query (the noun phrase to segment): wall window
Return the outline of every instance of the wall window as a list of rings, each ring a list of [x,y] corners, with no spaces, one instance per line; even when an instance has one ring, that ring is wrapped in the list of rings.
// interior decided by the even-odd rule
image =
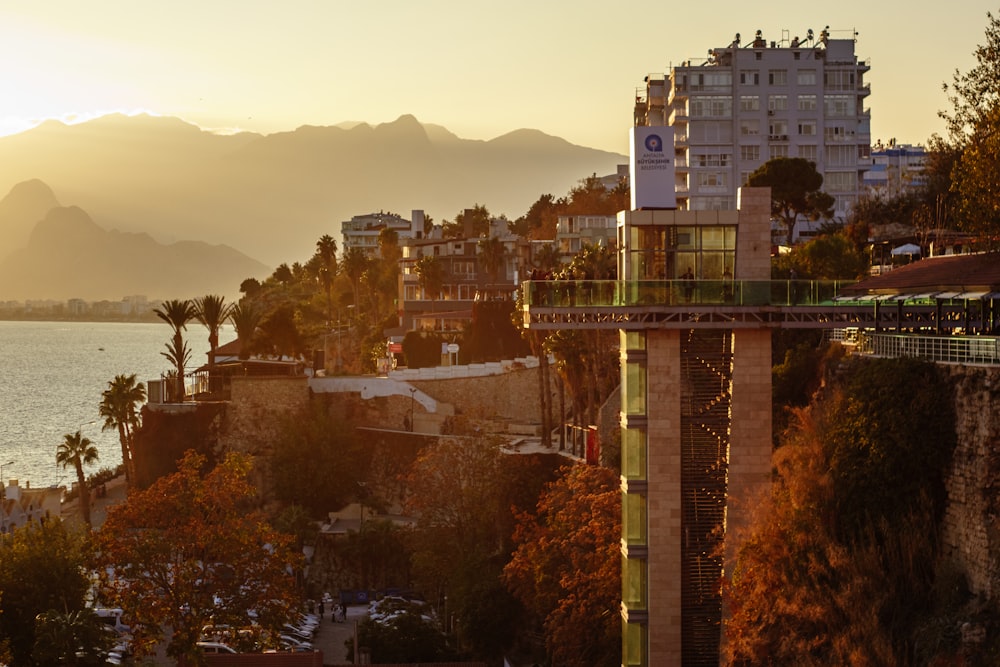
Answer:
[[[699,190],[707,191],[727,188],[727,173],[720,171],[705,171],[697,173],[697,181]]]
[[[690,116],[694,118],[701,117],[724,118],[728,118],[732,116],[732,97],[700,96],[691,98],[689,102]]]
[[[784,144],[775,144],[770,146],[769,147],[769,159],[773,159],[781,157],[789,157],[789,150],[788,145]]]
[[[724,167],[728,166],[731,160],[731,154],[727,153],[716,153],[694,152],[691,155],[690,166],[697,167]]]
[[[768,95],[768,109],[771,111],[787,111],[788,101],[787,95]]]
[[[817,145],[799,145],[798,150],[798,157],[815,162],[817,161],[818,157]]]
[[[854,166],[857,162],[857,152],[854,146],[850,145],[842,144],[828,146],[826,150],[826,164],[833,166]]]
[[[837,192],[852,192],[857,189],[857,174],[853,171],[848,172],[826,172],[823,185],[825,191],[832,193]]]
[[[770,85],[781,86],[787,85],[787,70],[781,69],[776,70],[769,70],[769,76],[768,80]]]
[[[824,72],[824,87],[829,90],[846,91],[854,90],[855,86],[855,72],[846,70],[828,70]]]
[[[718,92],[731,89],[732,81],[732,72],[718,69],[716,71],[702,72],[691,74],[689,79],[691,91],[703,91]]]
[[[740,112],[750,112],[759,111],[760,107],[760,101],[759,96],[753,95],[755,96],[740,96]]]
[[[788,130],[788,124],[787,120],[781,119],[776,119],[769,122],[769,136],[773,138],[782,136],[787,140]]]
[[[797,107],[799,111],[816,111],[817,107],[817,97],[813,94],[808,95],[799,95],[797,99]]]
[[[744,119],[740,121],[740,134],[743,136],[755,136],[760,134],[760,123],[759,119]]]
[[[856,116],[856,97],[848,95],[826,95],[824,98],[824,106],[826,115],[830,117],[841,117]]]
[[[799,70],[797,73],[797,84],[800,86],[811,86],[816,84],[816,70],[812,69],[808,69],[806,70]]]
[[[816,121],[800,121],[797,127],[799,136],[816,136]]]
[[[740,145],[741,156],[741,160],[748,161],[755,161],[760,159],[760,146],[756,145]]]
[[[740,73],[740,83],[743,85],[759,85],[759,72],[755,70],[742,70]]]
[[[847,140],[847,132],[845,127],[833,125],[835,126],[828,126],[824,127],[824,139],[826,143],[839,142],[843,142]]]

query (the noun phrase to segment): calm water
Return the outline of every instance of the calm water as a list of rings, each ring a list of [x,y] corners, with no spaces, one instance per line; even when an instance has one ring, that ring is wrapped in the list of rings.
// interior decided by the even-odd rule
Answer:
[[[146,382],[169,370],[171,364],[160,354],[173,331],[167,324],[56,322],[0,322],[0,461],[4,480],[18,479],[22,486],[26,480],[34,487],[73,483],[76,474],[70,469],[63,470],[55,464],[55,452],[64,435],[79,430],[98,446],[100,462],[84,471],[88,475],[104,467],[115,467],[121,463],[121,451],[116,430],[102,431],[98,410],[102,393],[115,375],[136,373],[139,381]],[[207,331],[200,323],[188,324],[185,338],[191,351],[190,369],[206,363]],[[235,333],[228,326],[220,335],[220,344],[235,339]]]

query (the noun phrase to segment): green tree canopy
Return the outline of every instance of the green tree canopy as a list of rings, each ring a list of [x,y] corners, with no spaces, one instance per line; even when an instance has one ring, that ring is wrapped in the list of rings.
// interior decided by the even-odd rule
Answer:
[[[748,184],[753,187],[771,187],[772,214],[781,218],[787,229],[787,245],[792,246],[795,225],[799,215],[813,220],[832,217],[833,197],[819,190],[823,183],[823,177],[816,169],[815,163],[803,158],[792,158],[781,157],[771,159],[749,175]]]
[[[67,524],[57,519],[48,519],[16,529],[0,539],[0,661],[15,665],[33,665],[32,657],[36,636],[36,616],[49,611],[72,612],[83,609],[89,584],[85,568],[88,551],[83,533],[71,531]],[[11,654],[5,658],[2,646],[6,643]]]

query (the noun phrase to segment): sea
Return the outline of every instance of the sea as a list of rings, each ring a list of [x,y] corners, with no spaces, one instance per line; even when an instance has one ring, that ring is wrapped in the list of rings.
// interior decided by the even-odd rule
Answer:
[[[103,420],[98,413],[102,393],[117,374],[135,374],[140,382],[161,378],[172,366],[161,353],[172,336],[172,328],[163,323],[55,322],[0,321],[0,475],[6,483],[12,479],[35,488],[57,485],[71,486],[76,472],[56,464],[56,449],[66,435],[79,430],[98,447],[99,463],[84,469],[87,476],[103,468],[114,468],[121,464],[121,448],[116,429],[102,430]],[[208,332],[202,324],[193,321],[183,334],[191,352],[189,369],[193,370],[207,362]],[[220,332],[220,345],[235,339],[235,331],[229,325]]]

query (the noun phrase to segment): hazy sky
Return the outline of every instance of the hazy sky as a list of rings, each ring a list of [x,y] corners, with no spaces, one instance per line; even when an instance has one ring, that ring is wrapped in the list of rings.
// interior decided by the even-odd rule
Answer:
[[[448,0],[281,0],[175,0],[156,2],[129,0],[0,0],[0,135],[20,131],[47,117],[71,121],[113,111],[141,111],[178,116],[208,129],[237,128],[264,133],[292,130],[301,125],[332,125],[346,121],[387,122],[409,113],[422,122],[440,124],[465,139],[490,139],[521,127],[537,129],[580,145],[626,153],[634,95],[648,73],[662,74],[681,60],[703,60],[709,48],[728,45],[739,31],[745,44],[759,28],[769,42],[829,27],[834,37],[857,35],[856,55],[870,62],[872,140],[895,138],[901,143],[921,143],[944,128],[936,113],[948,106],[940,84],[972,67],[974,46],[984,43],[988,12],[998,13],[998,0],[841,0],[835,4],[777,0],[766,3],[644,0],[549,2],[534,0],[491,2]]]

